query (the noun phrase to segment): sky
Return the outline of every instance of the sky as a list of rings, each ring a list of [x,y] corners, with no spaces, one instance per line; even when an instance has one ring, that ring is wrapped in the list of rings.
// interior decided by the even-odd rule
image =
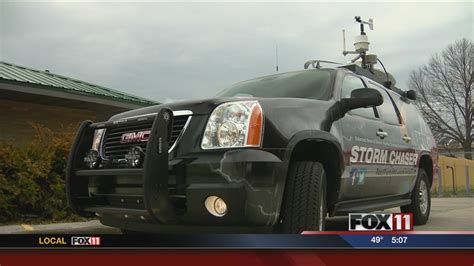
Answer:
[[[410,72],[428,62],[431,55],[462,38],[473,39],[473,4],[469,2],[425,3],[288,3],[276,2],[254,3],[180,3],[145,2],[137,3],[118,2],[84,3],[58,2],[21,2],[0,0],[0,60],[7,62],[42,70],[48,69],[52,72],[162,102],[212,97],[220,91],[239,81],[276,73],[276,46],[278,46],[279,72],[301,70],[308,59],[321,59],[345,63],[354,56],[342,56],[342,29],[346,29],[346,45],[348,50],[353,48],[353,40],[359,29],[353,17],[359,15],[363,19],[374,18],[374,31],[366,30],[371,43],[369,52],[377,54],[389,72],[395,76],[399,87],[406,88]]]

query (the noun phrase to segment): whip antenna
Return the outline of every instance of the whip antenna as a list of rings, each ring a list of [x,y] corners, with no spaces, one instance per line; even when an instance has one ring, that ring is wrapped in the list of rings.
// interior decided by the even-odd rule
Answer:
[[[280,71],[279,70],[278,54],[278,43],[276,43],[276,48],[275,52],[276,58],[276,72]]]

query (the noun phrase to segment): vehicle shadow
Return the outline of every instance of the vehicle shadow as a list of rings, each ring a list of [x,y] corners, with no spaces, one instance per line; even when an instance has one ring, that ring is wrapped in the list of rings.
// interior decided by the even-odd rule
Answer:
[[[348,231],[349,225],[348,220],[348,216],[341,216],[337,217],[327,218],[326,221],[325,230],[328,231]]]

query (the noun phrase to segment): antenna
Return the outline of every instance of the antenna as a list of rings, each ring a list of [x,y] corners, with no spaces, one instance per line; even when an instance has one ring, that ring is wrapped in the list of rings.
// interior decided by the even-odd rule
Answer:
[[[279,70],[278,54],[278,43],[276,43],[276,72],[280,71]]]
[[[345,29],[342,30],[343,44],[343,55],[345,56],[347,54],[344,54],[346,51],[346,46],[345,33]]]

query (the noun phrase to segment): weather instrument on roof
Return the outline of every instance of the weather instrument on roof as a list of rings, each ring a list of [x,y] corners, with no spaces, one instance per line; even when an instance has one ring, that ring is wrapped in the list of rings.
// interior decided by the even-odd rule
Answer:
[[[345,43],[345,30],[343,30],[343,55],[345,56],[349,54],[358,54],[355,58],[350,61],[350,63],[354,63],[359,59],[363,60],[361,64],[362,68],[367,69],[373,74],[374,72],[374,66],[378,60],[376,54],[367,54],[369,47],[370,42],[369,41],[365,31],[365,25],[368,25],[370,30],[373,30],[374,26],[373,20],[371,18],[367,21],[362,20],[360,16],[355,16],[355,21],[360,24],[360,35],[355,37],[354,45],[355,51],[347,51]],[[320,63],[324,63],[339,64],[334,62],[322,60],[308,60],[304,65],[305,70],[311,65],[315,68],[319,69],[321,67]]]
[[[369,69],[373,74],[373,68],[377,61],[377,56],[374,54],[367,54],[369,47],[370,42],[367,35],[365,31],[365,25],[368,25],[370,30],[373,30],[374,26],[373,20],[371,18],[367,21],[362,20],[360,16],[355,16],[355,21],[360,24],[360,34],[355,37],[354,45],[355,51],[347,51],[345,41],[345,30],[342,30],[343,36],[343,55],[345,56],[349,54],[357,54],[357,56],[350,61],[353,63],[360,59],[362,60],[361,64],[362,68]]]
[[[368,54],[370,42],[364,28],[367,24],[370,30],[374,30],[374,22],[371,18],[366,21],[362,20],[360,16],[355,16],[355,22],[360,25],[360,34],[355,37],[354,44],[354,51],[350,51],[346,50],[345,37],[345,30],[343,30],[343,50],[342,54],[345,56],[349,54],[355,54],[357,56],[345,64],[342,64],[330,61],[315,59],[317,60],[309,60],[304,63],[304,69],[307,69],[311,66],[316,69],[320,69],[322,63],[327,64],[339,64],[338,68],[344,68],[355,73],[366,77],[385,86],[388,89],[395,91],[408,99],[416,100],[416,91],[404,91],[396,87],[396,82],[392,74],[388,73],[381,60],[374,54]],[[383,69],[383,71],[379,69],[375,69],[374,65],[378,63],[379,62]]]
[[[345,41],[345,30],[342,30],[343,36],[343,50],[342,54],[345,56],[349,54],[356,54],[357,56],[351,60],[347,65],[340,66],[382,84],[387,88],[392,90],[409,99],[416,100],[416,92],[412,90],[408,91],[403,91],[395,86],[395,80],[392,75],[389,74],[381,60],[374,54],[368,54],[370,42],[365,31],[365,25],[368,25],[370,30],[374,30],[374,22],[371,18],[367,21],[362,20],[360,16],[355,16],[355,21],[360,24],[360,34],[355,37],[354,45],[355,51],[347,51]],[[382,65],[383,71],[374,68],[374,65],[378,62]],[[361,59],[360,67],[355,62]]]

